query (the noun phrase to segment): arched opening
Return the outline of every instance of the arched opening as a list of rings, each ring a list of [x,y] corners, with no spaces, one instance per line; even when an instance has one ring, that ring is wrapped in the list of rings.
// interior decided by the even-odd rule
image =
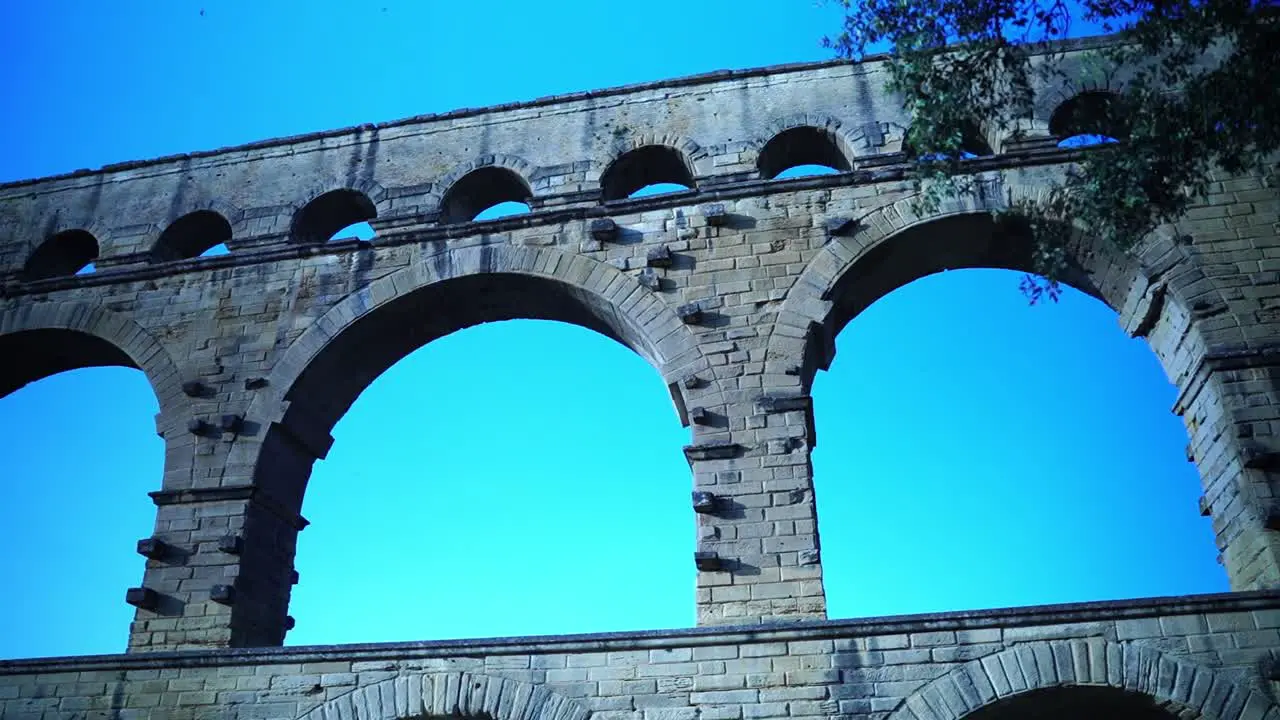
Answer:
[[[334,447],[312,473],[303,510],[311,525],[299,536],[297,567],[301,576],[289,607],[298,624],[286,637],[289,645],[568,633],[691,626],[694,571],[689,560],[688,467],[678,450],[688,437],[675,419],[662,382],[641,357],[594,332],[561,322],[514,320],[471,327],[439,339],[406,356],[374,381],[333,429]],[[372,552],[366,543],[352,541],[373,531],[378,545],[395,552]],[[378,612],[370,612],[370,597],[377,597]]]
[[[294,217],[291,232],[292,242],[308,244],[319,244],[331,240],[359,236],[361,224],[376,218],[377,212],[373,203],[364,193],[350,189],[339,189],[324,193],[307,203]],[[369,228],[370,237],[373,231]]]
[[[367,312],[326,342],[286,392],[290,414],[311,437],[332,432],[333,446],[310,480],[312,461],[295,440],[301,432],[277,430],[267,436],[254,477],[264,490],[292,507],[302,507],[304,489],[327,485],[303,508],[312,525],[298,538],[300,583],[292,590],[297,628],[286,636],[289,644],[581,631],[693,624],[694,569],[688,559],[687,515],[688,467],[678,449],[688,438],[672,409],[662,377],[644,362],[657,351],[611,304],[590,293],[546,277],[512,273],[482,273],[431,283]],[[373,535],[353,542],[350,522],[371,517]],[[632,509],[666,503],[661,517]],[[384,560],[373,546],[398,548]],[[403,548],[412,547],[413,564],[406,565]],[[378,612],[370,613],[370,598],[376,595]],[[636,482],[650,485],[632,497]]]
[[[668,146],[648,145],[628,152],[619,157],[606,169],[601,178],[602,196],[605,201],[667,193],[687,191],[695,187],[692,167],[679,151]]]
[[[1030,307],[1016,289],[1019,276],[1028,266],[1026,237],[1002,229],[983,214],[927,222],[895,235],[865,253],[832,288],[833,309],[825,332],[835,339],[834,363],[812,383],[819,442],[813,461],[829,614],[836,618],[1227,591],[1226,573],[1216,564],[1211,523],[1195,511],[1201,489],[1196,467],[1185,459],[1186,431],[1169,410],[1177,394],[1146,342],[1124,336],[1111,309],[1098,299],[1112,292],[1089,281],[1108,274],[1100,267],[1079,268],[1057,304]]]
[[[1088,686],[1064,686],[1031,691],[1005,698],[965,716],[965,720],[1019,720],[1023,718],[1035,718],[1039,720],[1077,720],[1084,717],[1093,720],[1171,720],[1188,716],[1176,714],[1149,696],[1110,687]]]
[[[958,150],[940,151],[936,148],[915,147],[909,142],[904,143],[904,149],[908,155],[918,162],[943,163],[955,160],[961,161],[994,155],[993,151],[986,137],[977,124],[971,121],[961,122]]]
[[[1113,93],[1105,91],[1087,91],[1074,96],[1057,107],[1050,118],[1049,129],[1054,136],[1061,138],[1058,146],[1064,148],[1084,147],[1115,143],[1126,137],[1128,133],[1118,97]]]
[[[135,609],[122,602],[125,589],[138,583],[140,562],[134,551],[136,540],[151,535],[156,510],[144,493],[158,488],[164,461],[164,443],[155,433],[156,398],[146,378],[123,351],[94,336],[68,330],[32,330],[0,336],[0,357],[6,357],[0,377],[0,446],[7,481],[0,484],[0,540],[8,550],[0,558],[0,572],[14,591],[0,594],[0,614],[13,619],[0,634],[0,659],[123,652]]]
[[[368,222],[362,221],[344,227],[335,232],[328,240],[333,241],[348,240],[353,239],[367,241],[375,237],[376,233]]]
[[[201,210],[184,215],[173,222],[163,231],[152,250],[152,258],[154,262],[162,262],[193,258],[207,255],[218,246],[225,246],[232,238],[232,229],[228,221],[219,213],[208,210]]]
[[[828,130],[807,126],[789,128],[770,139],[759,153],[758,166],[762,177],[766,179],[779,179],[812,175],[831,174],[852,169],[848,154],[842,150],[835,135]]]
[[[93,271],[93,261],[99,256],[99,247],[97,241],[92,234],[84,230],[77,229],[64,231],[53,235],[38,246],[26,262],[23,275],[27,280],[38,280],[66,276],[85,274]]]
[[[454,183],[445,194],[441,204],[441,222],[446,224],[491,219],[529,211],[528,203],[532,198],[532,192],[523,178],[513,171],[503,167],[489,166],[471,171]]]

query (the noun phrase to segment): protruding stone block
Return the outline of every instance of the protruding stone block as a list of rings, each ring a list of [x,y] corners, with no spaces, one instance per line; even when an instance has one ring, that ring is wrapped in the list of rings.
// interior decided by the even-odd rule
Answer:
[[[698,570],[703,571],[717,571],[723,569],[723,562],[716,552],[703,551],[694,553],[695,564]]]
[[[799,550],[798,557],[799,566],[810,566],[820,564],[820,551],[816,549]]]
[[[651,248],[646,253],[646,265],[651,268],[670,268],[673,263],[672,253],[666,244]]]
[[[267,386],[270,382],[264,377],[251,377],[244,380],[244,388],[247,390],[255,390],[263,388]]]
[[[297,570],[292,570],[290,573],[290,585],[297,585],[300,580],[300,576]]]
[[[699,406],[690,409],[688,413],[689,420],[696,425],[711,425],[711,414],[703,407]]]
[[[855,219],[846,217],[833,217],[827,219],[825,223],[828,235],[833,237],[850,236],[854,234],[860,226],[859,221]]]
[[[771,396],[763,396],[757,399],[755,403],[756,411],[762,413],[776,413],[800,410],[809,410],[812,406],[812,397],[808,395],[775,395]]]
[[[219,584],[212,587],[210,594],[210,599],[217,603],[225,605],[232,605],[235,601],[235,588],[231,585]]]
[[[694,491],[692,494],[693,508],[696,513],[704,514],[713,513],[718,505],[718,498],[713,493],[704,491]]]
[[[218,542],[217,548],[220,552],[228,554],[237,555],[241,554],[243,547],[243,541],[240,535],[233,534],[229,534],[221,537]]]
[[[1210,516],[1211,512],[1211,505],[1207,497],[1203,495],[1199,499],[1198,504],[1200,515],[1206,517]]]
[[[700,212],[706,220],[708,225],[718,227],[725,225],[729,222],[730,216],[725,207],[722,203],[710,203],[701,206]]]
[[[166,556],[169,549],[168,545],[161,540],[153,537],[139,540],[136,545],[136,549],[137,553],[150,559],[158,560]]]
[[[659,290],[661,286],[661,281],[654,268],[647,267],[638,272],[637,279],[641,285],[651,290]]]
[[[684,377],[681,382],[686,389],[698,389],[705,386],[706,382],[703,378],[696,374],[691,374]]]
[[[296,621],[294,617],[290,615],[286,615],[284,623],[284,629],[287,631],[294,629],[296,625]]]
[[[1249,469],[1272,470],[1280,466],[1280,453],[1268,449],[1260,446],[1251,444],[1244,447],[1243,452],[1244,466]]]
[[[691,325],[700,324],[704,321],[704,314],[701,305],[695,302],[682,305],[676,308],[677,315],[683,323]]]
[[[243,429],[243,417],[236,414],[223,414],[220,419],[220,428],[224,433],[229,432],[235,434],[239,434]]]
[[[1263,525],[1266,530],[1275,531],[1280,531],[1280,505],[1272,504],[1267,508],[1263,518]]]
[[[601,242],[611,242],[618,236],[618,228],[616,222],[610,218],[595,218],[590,221],[589,230],[591,237],[595,240]]]
[[[198,380],[190,380],[182,383],[182,390],[184,394],[190,397],[200,397],[206,394],[207,386],[202,382]]]
[[[1280,682],[1280,659],[1273,655],[1268,654],[1259,659],[1258,666],[1259,676],[1265,682]]]
[[[188,431],[193,435],[202,436],[206,435],[210,432],[211,428],[210,424],[205,420],[201,418],[193,418],[188,420],[187,427]]]
[[[159,598],[157,593],[153,589],[145,587],[129,588],[126,592],[126,602],[131,605],[140,609],[149,610],[153,610],[157,607]]]
[[[724,440],[686,446],[683,451],[690,462],[703,460],[726,459],[738,457],[742,451],[742,446],[732,441]]]

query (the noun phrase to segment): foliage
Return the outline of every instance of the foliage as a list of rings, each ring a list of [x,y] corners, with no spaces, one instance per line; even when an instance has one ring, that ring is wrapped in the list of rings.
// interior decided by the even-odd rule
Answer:
[[[1044,204],[1009,209],[1031,219],[1038,230],[1032,269],[1043,278],[1028,277],[1023,286],[1033,303],[1041,297],[1056,297],[1056,284],[1070,264],[1062,221],[1069,219],[1117,250],[1128,251],[1157,226],[1177,220],[1210,185],[1212,171],[1265,174],[1280,143],[1280,92],[1280,24],[1273,0],[1086,0],[1070,5],[1062,0],[834,0],[844,6],[843,32],[823,41],[843,56],[860,60],[869,49],[889,46],[890,91],[901,96],[911,118],[903,146],[916,158],[914,176],[922,209],[934,208],[942,198],[966,191],[972,179],[963,160],[979,122],[989,136],[1019,138],[1031,113],[1034,88],[1053,81],[1081,90],[1105,89],[1106,93],[1086,93],[1066,114],[1063,134],[1096,133],[1121,140],[1083,150]],[[1033,62],[1036,44],[1072,36],[1072,21],[1082,21],[1098,34],[1113,34],[1115,41],[1090,52],[1084,65],[1062,63],[1065,53],[1058,50]]]

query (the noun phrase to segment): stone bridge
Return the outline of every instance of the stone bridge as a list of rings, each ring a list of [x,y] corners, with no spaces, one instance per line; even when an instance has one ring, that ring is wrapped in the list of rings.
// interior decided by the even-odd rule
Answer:
[[[809,391],[814,374],[830,364],[838,330],[883,294],[930,273],[965,267],[1029,268],[1029,239],[991,214],[1021,199],[1038,197],[1083,150],[1059,148],[1064,136],[1105,131],[1079,120],[1113,87],[1042,86],[1020,137],[1002,137],[976,118],[969,139],[974,190],[923,216],[914,210],[900,103],[885,93],[883,61],[871,59],[726,72],[296,137],[0,185],[0,395],[62,370],[110,364],[142,369],[160,402],[156,425],[167,446],[154,535],[139,542],[141,582],[122,597],[137,607],[126,656],[0,662],[0,715],[7,717],[137,717],[402,718],[445,715],[503,720],[742,720],[777,717],[931,718],[1096,715],[1132,718],[1278,718],[1271,653],[1280,647],[1280,513],[1274,503],[1280,443],[1276,381],[1280,326],[1280,200],[1259,178],[1222,176],[1176,227],[1161,228],[1129,255],[1096,244],[1083,227],[1074,244],[1072,284],[1115,308],[1125,332],[1146,338],[1180,392],[1174,411],[1184,418],[1205,489],[1198,512],[1211,516],[1233,595],[836,622],[826,618],[810,454],[817,440]],[[696,630],[447,643],[283,649],[302,499],[313,462],[330,449],[330,430],[371,380],[418,346],[473,324],[515,318],[563,320],[601,332],[641,354],[668,383],[678,420],[688,425],[699,626]],[[529,213],[478,221],[481,211],[507,201],[527,204]],[[787,168],[825,164],[836,174],[789,178]],[[632,193],[657,182],[687,189],[643,198]],[[1060,45],[1070,65],[1098,40]],[[344,238],[346,227],[368,222],[372,239]]]

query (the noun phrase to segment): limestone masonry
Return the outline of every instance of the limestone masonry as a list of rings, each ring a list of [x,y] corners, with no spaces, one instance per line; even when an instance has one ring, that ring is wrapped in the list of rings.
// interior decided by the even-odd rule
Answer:
[[[139,540],[141,580],[120,599],[137,607],[127,655],[0,661],[0,716],[7,718],[409,718],[446,715],[489,720],[658,720],[1038,718],[1280,718],[1280,510],[1275,497],[1280,468],[1280,197],[1259,178],[1222,176],[1176,227],[1160,228],[1132,254],[1120,255],[1079,233],[1072,284],[1114,307],[1125,332],[1146,338],[1180,392],[1174,411],[1184,419],[1205,491],[1197,511],[1211,517],[1233,594],[828,622],[809,455],[817,441],[809,390],[815,373],[830,363],[838,330],[881,295],[934,271],[966,267],[1028,268],[1028,238],[992,220],[991,211],[1041,193],[1081,151],[1057,147],[1108,88],[1041,86],[1023,138],[998,137],[975,119],[975,192],[922,217],[911,209],[900,103],[884,93],[884,66],[874,59],[722,73],[342,130],[0,185],[0,396],[58,371],[105,364],[140,368],[160,400],[156,426],[167,447],[153,536]],[[692,562],[698,566],[697,629],[584,636],[283,649],[302,501],[312,464],[330,449],[332,427],[371,380],[420,345],[470,325],[515,317],[562,320],[599,331],[641,354],[667,382],[679,419],[690,427]],[[503,201],[527,202],[530,214],[475,222],[476,213]],[[802,164],[827,164],[840,174],[778,180],[780,171]],[[363,220],[377,232],[371,241],[329,238]],[[638,187],[679,182],[686,191],[631,199]],[[1092,40],[1059,47],[1075,63]],[[223,242],[230,254],[201,256]]]

